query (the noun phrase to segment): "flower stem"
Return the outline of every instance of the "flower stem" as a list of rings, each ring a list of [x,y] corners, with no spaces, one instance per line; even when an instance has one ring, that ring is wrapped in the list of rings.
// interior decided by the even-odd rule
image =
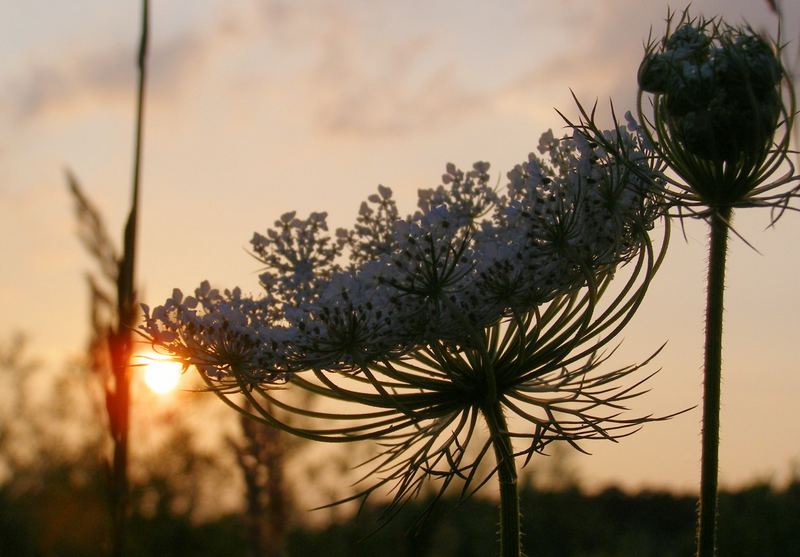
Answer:
[[[509,434],[506,420],[499,401],[495,401],[482,409],[489,428],[497,464],[500,493],[500,556],[505,557],[521,557],[521,541],[519,495],[517,488],[517,473],[514,460],[513,448]]]
[[[721,362],[722,348],[723,302],[728,231],[732,212],[730,207],[718,207],[712,213],[710,219],[710,240],[706,316],[703,409],[701,479],[701,491],[698,518],[697,557],[714,557],[716,553],[716,531],[717,521],[719,450]]]

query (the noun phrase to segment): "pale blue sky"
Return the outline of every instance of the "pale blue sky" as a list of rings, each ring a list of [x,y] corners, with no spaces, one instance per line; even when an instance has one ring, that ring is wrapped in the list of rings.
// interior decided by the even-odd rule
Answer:
[[[455,2],[193,0],[161,2],[153,2],[152,76],[146,121],[139,277],[144,299],[153,305],[167,297],[174,285],[190,291],[205,277],[217,285],[257,290],[257,265],[245,252],[249,238],[286,211],[328,210],[332,226],[350,224],[360,202],[381,183],[393,188],[404,212],[412,212],[417,188],[435,186],[448,160],[465,167],[475,160],[488,160],[499,177],[527,156],[544,130],[563,126],[553,107],[575,115],[569,89],[588,102],[613,98],[620,111],[633,106],[635,75],[649,27],[662,31],[667,4],[661,1]],[[139,24],[139,2],[89,0],[2,2],[0,6],[0,232],[5,263],[0,278],[0,335],[19,328],[31,334],[33,349],[54,365],[81,350],[88,332],[83,272],[92,266],[78,243],[62,171],[69,165],[103,211],[113,234],[120,232],[128,199],[133,117],[134,54]],[[765,231],[767,213],[737,216],[740,230],[761,250],[761,256],[735,240],[730,256],[723,406],[722,480],[733,483],[788,470],[790,459],[800,459],[800,422],[793,410],[800,388],[796,350],[800,310],[797,293],[799,216],[790,214],[773,230]],[[663,413],[698,404],[700,394],[705,230],[698,222],[688,225],[688,243],[676,236],[666,265],[620,350],[620,364],[641,360],[666,339],[670,342],[656,364],[664,368],[642,408]],[[612,446],[591,445],[596,456],[577,460],[591,481],[694,488],[699,460],[699,412],[694,411]],[[735,23],[745,16],[757,29],[776,29],[764,1],[694,1],[694,13],[722,14]],[[787,37],[797,39],[800,10],[794,5],[787,15]]]

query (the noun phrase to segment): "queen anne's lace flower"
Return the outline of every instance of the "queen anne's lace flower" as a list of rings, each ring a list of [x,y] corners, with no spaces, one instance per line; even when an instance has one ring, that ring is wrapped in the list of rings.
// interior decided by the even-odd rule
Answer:
[[[216,378],[222,378],[230,374],[234,368],[250,382],[283,382],[292,369],[285,352],[289,336],[287,328],[277,326],[274,300],[269,295],[259,299],[243,297],[239,288],[222,292],[212,288],[205,280],[195,291],[195,296],[186,296],[178,289],[174,289],[172,296],[161,306],[156,307],[151,313],[149,306],[143,305],[144,319],[143,327],[155,345],[177,357],[187,365],[194,365],[203,373]],[[275,327],[266,327],[268,323],[276,323]]]
[[[335,260],[341,248],[325,234],[327,230],[327,213],[313,213],[305,220],[296,218],[296,212],[292,211],[284,214],[275,223],[275,228],[267,230],[266,237],[256,232],[251,241],[254,255],[267,266],[267,270],[259,276],[269,295],[280,301],[296,305],[313,300],[336,267]]]
[[[494,189],[488,184],[491,177],[488,172],[490,167],[489,163],[480,161],[473,164],[473,169],[465,173],[449,162],[446,167],[446,172],[442,177],[443,184],[434,189],[422,189],[418,191],[419,201],[418,205],[422,215],[428,214],[438,207],[446,208],[450,217],[458,222],[473,226],[496,205],[498,198]]]
[[[348,245],[351,264],[355,266],[362,265],[381,256],[390,254],[397,248],[394,231],[395,224],[399,219],[396,203],[392,197],[392,189],[379,185],[377,194],[370,195],[367,201],[361,203],[354,230],[337,229],[337,241],[339,250]]]
[[[661,258],[654,253],[647,234],[659,216],[660,175],[652,166],[643,137],[620,126],[606,137],[632,153],[638,170],[619,165],[608,150],[577,135],[556,139],[550,131],[542,136],[539,153],[508,172],[508,184],[502,193],[490,186],[489,163],[479,161],[466,173],[449,163],[440,187],[420,191],[417,213],[401,220],[390,189],[382,186],[361,205],[354,228],[327,235],[326,213],[313,213],[305,220],[286,212],[267,233],[253,235],[253,253],[266,267],[260,279],[267,293],[262,297],[246,298],[237,290],[220,293],[204,283],[192,299],[178,293],[152,312],[147,309],[144,330],[152,341],[188,365],[194,365],[222,395],[240,390],[258,412],[256,418],[308,438],[330,441],[381,439],[387,450],[376,462],[377,485],[398,481],[397,501],[413,494],[424,476],[444,477],[443,488],[457,475],[471,484],[490,445],[502,437],[506,452],[512,435],[526,442],[528,456],[558,438],[577,445],[581,440],[622,436],[650,418],[619,418],[623,403],[639,390],[617,384],[640,366],[593,374],[604,358],[600,352],[634,312]],[[350,414],[315,412],[291,404],[268,386],[275,381],[364,407]],[[633,261],[632,273],[615,298],[601,310],[600,301],[619,265]],[[319,425],[298,429],[281,420],[271,408],[300,413]],[[486,417],[493,435],[482,445],[473,446],[478,415]],[[511,431],[502,424],[506,412],[528,425]]]

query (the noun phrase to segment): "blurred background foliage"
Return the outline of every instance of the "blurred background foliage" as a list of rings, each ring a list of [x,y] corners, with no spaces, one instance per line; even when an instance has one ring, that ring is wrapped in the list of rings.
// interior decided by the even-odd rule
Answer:
[[[486,497],[460,502],[446,497],[426,523],[416,524],[427,502],[424,497],[407,505],[393,521],[379,525],[380,501],[368,504],[360,513],[306,512],[307,493],[314,492],[324,498],[346,492],[351,482],[337,458],[313,459],[309,467],[290,459],[280,482],[281,497],[279,518],[264,512],[270,493],[255,501],[251,482],[268,485],[268,470],[254,471],[258,456],[245,455],[249,437],[239,429],[234,417],[222,434],[229,440],[212,450],[201,429],[184,416],[202,415],[207,422],[231,413],[214,413],[215,397],[183,393],[180,405],[195,405],[192,412],[164,410],[142,390],[138,403],[147,407],[147,424],[133,422],[140,446],[131,463],[131,510],[127,550],[130,555],[183,556],[243,556],[265,554],[348,556],[482,556],[494,554],[496,533],[486,529],[495,523],[495,503]],[[106,471],[102,460],[103,426],[91,378],[81,361],[73,362],[59,370],[48,370],[37,363],[21,334],[0,342],[0,556],[97,556],[107,554],[110,528],[107,507]],[[527,474],[522,497],[523,525],[529,550],[539,556],[644,557],[686,556],[692,553],[696,495],[646,491],[632,494],[613,487],[594,493],[584,489],[564,447],[539,460],[536,475]],[[787,484],[776,486],[765,480],[734,492],[724,492],[721,499],[720,556],[800,556],[800,475],[796,470]],[[287,528],[285,544],[269,550],[277,519]],[[256,511],[266,518],[266,535],[252,524]]]

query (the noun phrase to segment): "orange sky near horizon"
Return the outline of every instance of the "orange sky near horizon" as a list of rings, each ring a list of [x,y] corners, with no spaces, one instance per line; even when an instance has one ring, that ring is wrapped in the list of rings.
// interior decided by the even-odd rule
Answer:
[[[542,131],[564,127],[553,107],[575,116],[570,89],[583,101],[599,100],[604,118],[609,97],[621,113],[633,106],[637,69],[650,26],[660,34],[668,3],[654,0],[484,3],[445,1],[418,3],[313,0],[309,3],[206,0],[194,2],[153,2],[151,68],[146,117],[138,278],[144,302],[159,305],[176,286],[189,293],[205,278],[216,286],[258,291],[258,264],[246,254],[249,238],[287,211],[328,211],[331,228],[351,224],[359,205],[380,183],[393,188],[402,214],[413,212],[417,188],[435,186],[448,160],[464,168],[476,160],[488,160],[499,178],[535,148]],[[53,366],[81,352],[89,332],[84,274],[92,265],[79,243],[63,170],[70,167],[102,212],[115,239],[121,232],[129,196],[133,130],[134,56],[139,29],[139,3],[80,0],[68,3],[0,1],[4,8],[0,49],[0,233],[5,261],[0,279],[0,336],[20,329],[30,335],[32,351]],[[788,214],[772,229],[766,211],[739,211],[735,226],[761,253],[734,239],[729,254],[723,385],[721,480],[732,486],[757,478],[781,477],[800,462],[800,423],[794,411],[800,386],[796,339],[800,330],[800,298],[798,294],[800,215]],[[700,222],[688,222],[685,242],[676,226],[668,258],[640,312],[627,330],[615,361],[623,365],[642,360],[664,342],[669,342],[654,364],[663,369],[635,409],[664,415],[700,403],[706,230]],[[595,455],[573,459],[588,482],[694,490],[699,472],[699,413],[696,409],[665,423],[657,423],[618,444],[596,443],[587,447]],[[693,13],[721,14],[735,23],[745,17],[756,29],[776,29],[765,2],[706,0],[693,2]],[[800,7],[786,2],[786,37],[800,41]]]

